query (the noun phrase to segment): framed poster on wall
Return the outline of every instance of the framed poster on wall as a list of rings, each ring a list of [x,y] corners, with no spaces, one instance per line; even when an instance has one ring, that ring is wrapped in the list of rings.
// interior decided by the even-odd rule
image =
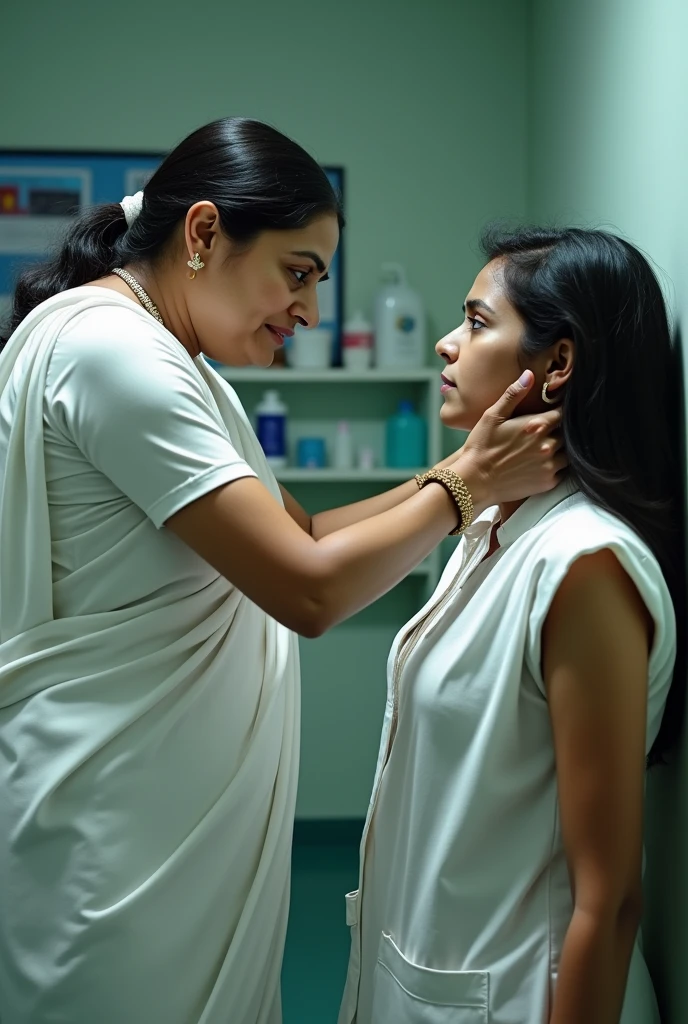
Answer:
[[[5,320],[9,312],[12,292],[17,275],[27,263],[43,260],[72,220],[92,205],[119,201],[126,195],[131,195],[143,188],[161,161],[163,154],[151,153],[0,150],[0,322]],[[333,328],[337,355],[339,351],[343,310],[343,258],[340,244],[330,270],[330,279],[318,286],[321,326]],[[344,201],[344,173],[341,167],[324,167],[325,173]]]

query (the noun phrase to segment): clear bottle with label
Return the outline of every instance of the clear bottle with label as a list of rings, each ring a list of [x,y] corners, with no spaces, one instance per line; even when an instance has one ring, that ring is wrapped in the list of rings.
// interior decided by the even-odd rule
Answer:
[[[287,466],[287,444],[286,429],[288,409],[281,399],[277,390],[271,389],[264,392],[263,398],[255,409],[256,427],[257,436],[266,457],[268,464],[274,468],[279,468]]]
[[[354,458],[353,445],[349,421],[341,420],[337,425],[333,453],[333,467],[342,470],[347,470],[353,467]]]
[[[390,262],[381,266],[385,283],[378,292],[375,303],[375,357],[377,366],[384,368],[420,368],[426,364],[426,320],[424,307],[420,296],[408,285],[403,267]]]

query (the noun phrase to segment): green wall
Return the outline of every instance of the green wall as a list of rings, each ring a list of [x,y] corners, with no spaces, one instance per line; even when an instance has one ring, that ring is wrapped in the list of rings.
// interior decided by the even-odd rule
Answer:
[[[624,233],[655,259],[684,341],[688,336],[688,137],[686,130],[688,4],[677,0],[533,0],[529,38],[529,212],[532,219],[606,226]],[[688,985],[685,968],[688,961],[688,770],[685,747],[671,767],[653,770],[648,783],[647,900],[646,948],[662,1005],[664,1024],[684,1024],[688,1019]]]
[[[426,299],[435,331],[453,327],[477,261],[468,247],[482,221],[494,215],[521,215],[525,207],[525,4],[519,0],[494,0],[478,5],[465,0],[352,0],[295,5],[276,0],[186,2],[181,0],[121,0],[116,4],[34,3],[4,5],[0,35],[0,63],[7,88],[0,119],[0,145],[165,149],[202,122],[231,114],[254,116],[274,124],[306,146],[321,162],[343,164],[347,171],[347,307],[369,304],[374,291],[381,261],[401,260]],[[489,65],[480,55],[489,39]]]

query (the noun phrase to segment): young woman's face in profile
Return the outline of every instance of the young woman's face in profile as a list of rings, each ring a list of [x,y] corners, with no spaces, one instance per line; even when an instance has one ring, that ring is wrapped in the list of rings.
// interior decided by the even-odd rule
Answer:
[[[299,230],[264,231],[247,250],[236,252],[224,236],[218,237],[205,266],[187,288],[188,304],[195,332],[204,354],[230,365],[270,366],[275,354],[298,323],[314,328],[319,320],[317,284],[325,278],[339,240],[339,228],[335,215],[324,215]]]
[[[521,352],[521,340],[524,330],[524,322],[504,294],[500,261],[495,260],[485,266],[478,275],[465,301],[465,320],[436,345],[436,351],[447,363],[442,375],[447,383],[441,384],[444,401],[440,417],[447,427],[471,430],[483,414],[521,374],[525,368],[535,371],[536,381],[532,390],[518,406],[519,414],[541,411],[545,406],[541,399],[542,376],[547,360],[542,357],[526,361]]]

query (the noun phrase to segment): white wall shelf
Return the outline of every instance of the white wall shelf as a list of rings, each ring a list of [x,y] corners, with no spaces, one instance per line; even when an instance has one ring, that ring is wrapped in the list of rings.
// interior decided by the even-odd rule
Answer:
[[[389,369],[373,368],[360,372],[337,368],[318,370],[301,370],[288,367],[256,368],[219,367],[218,371],[236,390],[250,417],[263,389],[276,388],[283,394],[289,410],[288,425],[288,455],[291,461],[287,467],[275,470],[276,478],[287,486],[295,485],[295,495],[311,513],[321,507],[330,507],[326,491],[310,490],[312,484],[332,486],[333,502],[342,503],[359,501],[362,496],[359,484],[368,485],[368,493],[378,493],[402,483],[441,459],[441,430],[439,417],[441,365],[409,369]],[[427,465],[402,469],[384,467],[384,423],[400,399],[409,396],[427,424]],[[332,451],[337,419],[350,419],[354,448],[369,447],[374,451],[375,467],[369,470],[325,468],[308,470],[294,465],[297,441],[301,437],[315,436],[324,438],[328,454]],[[432,592],[440,574],[440,552],[438,548],[410,574],[422,583],[428,597]],[[308,487],[308,495],[297,489]]]
[[[380,468],[369,470],[341,470],[332,468],[310,469],[295,467],[275,468],[275,475],[279,481],[286,482],[328,483],[351,482],[377,482],[390,485],[398,484],[411,479],[417,474],[425,471],[426,467],[420,467],[404,469],[390,468]]]
[[[333,368],[322,370],[300,370],[289,368],[275,368],[267,369],[224,367],[218,368],[217,372],[231,384],[246,382],[263,384],[267,387],[273,384],[303,383],[352,384],[370,384],[436,381],[439,391],[441,367],[438,363],[437,368],[425,367],[410,370],[404,369],[384,369],[374,368],[364,371],[356,372],[338,368]]]

